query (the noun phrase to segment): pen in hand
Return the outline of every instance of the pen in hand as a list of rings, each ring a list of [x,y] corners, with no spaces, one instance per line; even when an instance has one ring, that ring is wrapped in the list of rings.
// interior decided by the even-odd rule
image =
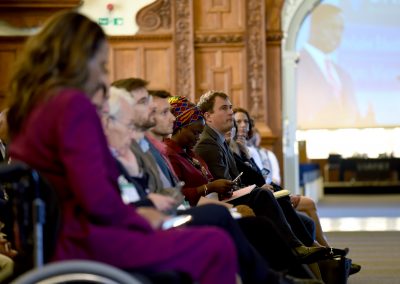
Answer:
[[[236,178],[231,181],[234,183],[236,183],[239,179],[243,173],[242,171],[240,174],[239,172],[239,174]]]

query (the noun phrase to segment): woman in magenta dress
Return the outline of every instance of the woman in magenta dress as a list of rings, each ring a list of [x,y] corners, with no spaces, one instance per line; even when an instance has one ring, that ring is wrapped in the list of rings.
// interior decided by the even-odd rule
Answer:
[[[13,160],[23,161],[41,173],[50,183],[60,197],[62,213],[62,221],[53,260],[86,259],[107,263],[126,270],[143,269],[152,271],[175,270],[187,273],[196,281],[202,283],[234,283],[237,270],[237,260],[231,239],[221,230],[209,227],[199,228],[182,228],[163,231],[159,230],[160,225],[167,217],[152,209],[137,209],[123,204],[119,194],[117,181],[118,171],[107,145],[96,109],[91,102],[92,95],[107,82],[106,68],[108,56],[108,48],[105,35],[99,26],[84,16],[74,12],[57,14],[44,26],[38,34],[29,39],[11,81],[10,96],[12,100],[8,116],[9,129],[11,136],[10,155]]]

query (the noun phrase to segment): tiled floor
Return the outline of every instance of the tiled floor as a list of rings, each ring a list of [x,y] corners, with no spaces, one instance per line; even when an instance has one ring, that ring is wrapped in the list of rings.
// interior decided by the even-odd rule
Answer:
[[[394,194],[386,195],[326,195],[318,204],[318,209],[321,220],[322,227],[325,232],[334,231],[400,231],[400,195]]]

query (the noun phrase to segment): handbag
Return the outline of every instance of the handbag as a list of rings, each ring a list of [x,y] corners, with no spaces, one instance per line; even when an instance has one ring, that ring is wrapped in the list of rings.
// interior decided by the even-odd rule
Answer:
[[[343,256],[335,256],[330,259],[323,260],[318,262],[318,264],[321,274],[322,279],[325,284],[346,284],[349,274],[352,262],[352,260]]]

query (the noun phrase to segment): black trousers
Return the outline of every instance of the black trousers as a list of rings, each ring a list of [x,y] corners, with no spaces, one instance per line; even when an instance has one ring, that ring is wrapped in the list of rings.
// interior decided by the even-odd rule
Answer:
[[[298,272],[303,269],[298,260],[294,255],[291,248],[288,245],[283,239],[276,227],[271,221],[264,217],[246,217],[237,220],[238,223],[241,229],[249,241],[266,260],[270,265],[270,267],[277,271],[287,271],[293,275],[302,276]]]
[[[279,276],[272,268],[279,270],[294,270],[299,269],[300,265],[288,246],[283,242],[281,237],[276,233],[276,229],[272,223],[266,218],[260,217],[249,217],[236,220],[232,218],[230,213],[225,207],[212,204],[195,207],[183,211],[179,211],[178,214],[191,214],[194,220],[189,224],[193,226],[204,225],[210,225],[220,227],[230,234],[236,246],[239,261],[242,279],[244,283],[277,283]]]
[[[252,208],[255,214],[269,219],[275,226],[279,233],[287,244],[292,248],[303,245],[311,245],[313,241],[312,237],[297,213],[290,203],[289,197],[284,197],[276,200],[271,191],[259,188],[255,188],[250,194],[234,200],[231,203],[235,205],[244,204]]]
[[[290,225],[292,230],[297,237],[303,244],[307,246],[311,246],[314,242],[315,230],[315,224],[313,220],[309,217],[295,210],[292,205],[289,196],[276,199],[281,208],[284,214],[287,221]]]

